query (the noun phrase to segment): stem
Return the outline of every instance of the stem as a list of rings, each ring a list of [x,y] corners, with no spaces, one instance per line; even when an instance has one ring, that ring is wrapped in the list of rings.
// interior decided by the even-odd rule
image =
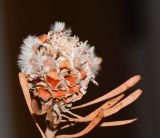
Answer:
[[[49,138],[55,138],[56,136],[57,130],[54,130],[54,131],[50,129],[47,127],[45,133],[46,137]]]

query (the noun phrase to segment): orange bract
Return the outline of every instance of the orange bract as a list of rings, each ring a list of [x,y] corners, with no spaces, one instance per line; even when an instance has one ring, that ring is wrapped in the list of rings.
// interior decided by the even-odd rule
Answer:
[[[47,35],[45,34],[42,35],[38,37],[40,41],[45,42],[43,43],[48,43]]]
[[[48,91],[41,87],[38,89],[38,96],[40,97],[45,101],[46,101],[52,97],[52,96]]]
[[[56,92],[54,91],[52,92],[53,98],[60,98],[60,99],[66,96],[67,95],[66,91],[62,91],[60,90]]]
[[[70,86],[73,86],[75,83],[77,79],[77,75],[75,74],[70,75],[72,76],[68,76],[64,78],[68,81],[69,81]]]
[[[55,89],[57,88],[57,84],[61,81],[59,80],[55,80],[49,77],[47,77],[47,82],[52,85],[52,88]]]
[[[63,69],[69,69],[70,71],[70,64],[68,60],[66,60],[60,63],[60,68]]]
[[[69,92],[70,94],[74,94],[74,93],[79,91],[80,86],[78,85],[75,86],[70,88],[69,87]]]
[[[85,71],[84,70],[80,70],[81,78],[82,79],[84,79],[87,75]]]

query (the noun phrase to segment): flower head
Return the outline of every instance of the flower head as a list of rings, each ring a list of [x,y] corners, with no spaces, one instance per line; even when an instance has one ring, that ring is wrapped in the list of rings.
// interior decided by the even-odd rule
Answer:
[[[51,30],[47,33],[37,37],[35,36],[28,36],[24,41],[21,47],[21,52],[19,56],[18,64],[21,70],[26,76],[28,80],[30,92],[36,97],[40,98],[45,105],[46,103],[52,106],[56,103],[66,106],[71,104],[73,102],[81,99],[86,92],[90,80],[96,84],[98,83],[94,80],[100,65],[102,59],[96,56],[94,52],[94,46],[90,47],[87,41],[81,42],[77,36],[71,36],[71,30],[65,28],[65,23],[61,22],[57,22],[51,26]]]

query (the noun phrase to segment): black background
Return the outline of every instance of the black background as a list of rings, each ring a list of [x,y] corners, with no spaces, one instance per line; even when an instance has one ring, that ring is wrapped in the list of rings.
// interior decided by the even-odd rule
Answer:
[[[160,120],[158,116],[160,115],[159,104],[160,93],[159,89],[160,62],[159,63],[160,55],[160,1],[152,0],[80,0],[45,0],[47,1],[29,0],[25,1],[21,0],[4,0],[6,1],[1,1],[3,26],[2,30],[4,33],[3,40],[5,45],[0,45],[2,53],[5,53],[5,59],[2,59],[1,65],[3,69],[1,73],[7,71],[6,75],[1,78],[1,84],[5,86],[6,82],[10,91],[3,97],[2,97],[5,90],[1,89],[1,102],[5,99],[3,107],[8,109],[0,111],[4,116],[0,116],[4,123],[1,123],[0,138],[39,138],[40,135],[31,118],[24,99],[19,83],[17,73],[18,75],[19,70],[17,66],[17,57],[22,40],[29,34],[36,35],[47,33],[50,26],[52,24],[56,21],[64,21],[68,27],[72,27],[73,34],[78,35],[82,41],[89,40],[90,45],[95,45],[97,55],[103,58],[102,68],[97,78],[99,84],[98,88],[92,84],[89,85],[88,93],[81,101],[75,104],[84,103],[100,96],[111,90],[132,76],[138,74],[142,75],[142,81],[127,93],[129,93],[138,88],[143,89],[143,95],[133,104],[113,116],[106,119],[106,121],[128,119],[138,117],[139,119],[137,122],[123,126],[102,128],[98,127],[88,134],[83,137],[86,138],[95,138],[99,137],[106,138],[160,138]],[[84,115],[92,110],[95,106],[76,112]],[[82,126],[65,131],[69,133],[77,132],[84,127]],[[9,110],[10,115],[7,115]]]

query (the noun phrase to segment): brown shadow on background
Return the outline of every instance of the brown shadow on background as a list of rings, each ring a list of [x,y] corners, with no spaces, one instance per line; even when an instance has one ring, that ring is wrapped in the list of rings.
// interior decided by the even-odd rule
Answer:
[[[40,135],[32,121],[23,96],[18,79],[18,74],[19,70],[16,63],[20,45],[25,37],[30,34],[35,35],[39,35],[48,32],[50,25],[57,21],[62,21],[66,22],[66,25],[72,28],[74,34],[79,36],[82,41],[89,40],[90,45],[95,45],[97,55],[103,58],[102,68],[97,78],[99,85],[98,87],[90,84],[87,95],[78,103],[83,103],[96,98],[120,84],[133,75],[137,74],[141,74],[143,78],[142,82],[137,86],[135,88],[141,87],[144,91],[143,96],[134,104],[128,107],[109,119],[110,120],[128,119],[137,116],[141,119],[137,122],[126,126],[107,128],[96,128],[95,130],[84,137],[89,138],[105,137],[120,138],[158,138],[159,134],[157,130],[159,129],[158,116],[157,109],[154,109],[156,98],[149,104],[151,95],[152,87],[155,86],[155,93],[158,89],[157,84],[149,85],[151,81],[158,81],[151,74],[155,71],[149,66],[158,64],[151,61],[151,58],[155,61],[154,52],[150,46],[152,43],[152,37],[150,42],[148,34],[150,27],[148,27],[148,19],[150,16],[147,12],[147,7],[145,2],[131,1],[126,0],[122,1],[115,0],[111,1],[104,0],[100,1],[99,0],[77,1],[72,0],[68,1],[64,0],[46,0],[48,1],[29,0],[25,1],[21,0],[13,0],[15,1],[6,0],[4,5],[5,13],[6,30],[7,34],[6,38],[9,64],[9,75],[12,83],[11,87],[12,91],[11,95],[14,108],[14,125],[16,129],[16,138],[38,138]],[[85,114],[94,108],[94,105],[93,108],[77,111],[78,113]]]

